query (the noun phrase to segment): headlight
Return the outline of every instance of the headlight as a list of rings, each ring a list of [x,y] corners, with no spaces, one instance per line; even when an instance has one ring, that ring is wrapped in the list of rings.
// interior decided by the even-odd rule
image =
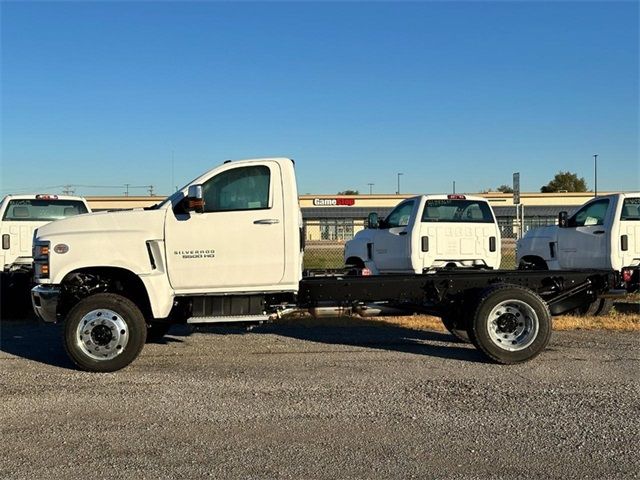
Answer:
[[[49,278],[49,264],[50,242],[46,241],[39,241],[34,243],[33,251],[34,265],[34,275],[36,279],[41,278],[45,279]]]

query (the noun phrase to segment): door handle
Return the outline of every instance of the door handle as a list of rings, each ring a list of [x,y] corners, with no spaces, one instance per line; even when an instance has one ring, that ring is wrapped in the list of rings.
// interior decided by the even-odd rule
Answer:
[[[602,234],[607,233],[603,230],[598,230],[593,232],[595,234]]]
[[[407,231],[401,231],[403,232],[399,232],[398,235],[407,235]]]
[[[279,219],[259,219],[261,220],[256,220],[253,222],[254,224],[265,225],[277,224],[279,223]]]

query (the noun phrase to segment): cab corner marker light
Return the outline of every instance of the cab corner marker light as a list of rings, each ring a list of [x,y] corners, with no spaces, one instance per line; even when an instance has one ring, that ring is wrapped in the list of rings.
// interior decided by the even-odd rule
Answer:
[[[56,244],[54,248],[54,252],[58,254],[64,254],[68,252],[70,250],[69,249],[68,245],[64,244]]]

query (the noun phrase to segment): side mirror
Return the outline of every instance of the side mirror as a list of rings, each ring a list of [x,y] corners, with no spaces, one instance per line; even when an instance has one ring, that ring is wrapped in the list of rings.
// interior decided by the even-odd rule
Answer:
[[[558,215],[558,225],[560,228],[564,228],[568,227],[568,213],[565,211],[560,211]]]
[[[202,213],[204,210],[204,205],[203,192],[202,185],[190,185],[188,189],[188,193],[186,198],[184,199],[185,205],[185,210],[188,212]]]
[[[367,222],[367,228],[370,229],[377,229],[379,226],[379,221],[378,214],[374,212],[373,212],[368,215]]]

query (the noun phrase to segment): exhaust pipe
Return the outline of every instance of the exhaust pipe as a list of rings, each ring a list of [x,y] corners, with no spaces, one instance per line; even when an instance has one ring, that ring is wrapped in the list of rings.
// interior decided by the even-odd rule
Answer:
[[[273,321],[279,319],[290,317],[294,315],[309,314],[317,319],[332,318],[357,315],[363,317],[388,316],[405,316],[410,314],[409,311],[380,304],[365,304],[353,307],[337,306],[329,306],[315,307],[307,309],[292,307],[280,310],[270,315],[269,320]]]
[[[307,309],[292,307],[279,310],[269,316],[269,320],[273,321],[279,319],[287,318],[295,315],[308,314],[317,319],[340,317],[345,316],[349,316],[353,314],[353,310],[351,307],[331,306],[325,306],[321,307],[316,307]]]
[[[354,307],[354,312],[363,317],[388,316],[404,316],[412,314],[406,310],[401,309],[392,307],[386,305],[378,304],[367,304],[365,305],[361,305],[355,308]]]

